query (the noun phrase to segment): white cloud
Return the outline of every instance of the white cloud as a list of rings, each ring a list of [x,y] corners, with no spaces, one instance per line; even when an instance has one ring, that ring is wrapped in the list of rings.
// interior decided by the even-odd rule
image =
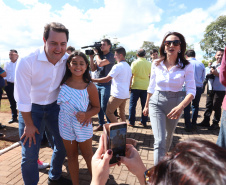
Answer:
[[[22,4],[27,5],[34,5],[38,3],[38,0],[16,0]]]
[[[17,49],[21,57],[25,55],[35,48],[43,44],[42,38],[43,30],[45,24],[54,21],[63,23],[69,30],[69,45],[73,45],[78,49],[82,46],[89,45],[103,37],[103,35],[107,35],[112,38],[117,36],[119,43],[128,50],[135,50],[142,46],[143,41],[153,41],[156,45],[161,43],[163,37],[167,31],[177,31],[182,33],[186,38],[188,44],[194,44],[199,52],[198,43],[202,38],[204,30],[209,23],[217,18],[221,14],[225,14],[226,4],[225,0],[219,0],[207,10],[200,9],[194,9],[189,12],[176,16],[165,17],[163,9],[157,6],[154,0],[105,0],[102,7],[85,11],[67,3],[62,7],[57,10],[52,10],[52,6],[48,3],[41,3],[36,0],[17,0],[22,4],[26,5],[24,9],[17,10],[5,5],[3,0],[0,0],[0,35],[0,52],[1,58],[8,58],[8,51],[13,48]],[[168,23],[164,25],[160,25],[163,18]],[[185,4],[180,4],[179,8],[186,8]],[[175,4],[175,0],[170,0],[171,5]]]
[[[187,8],[184,4],[180,4],[178,7],[179,9],[183,9],[183,10]]]

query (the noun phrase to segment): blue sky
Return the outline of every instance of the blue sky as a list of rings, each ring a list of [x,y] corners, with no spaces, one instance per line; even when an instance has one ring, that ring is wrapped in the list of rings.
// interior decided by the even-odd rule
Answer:
[[[2,36],[0,38],[0,62],[2,63],[8,59],[8,51],[13,48],[18,50],[20,56],[24,56],[28,54],[36,48],[43,45],[42,37],[44,24],[54,21],[63,23],[68,28],[70,33],[68,45],[71,45],[78,49],[83,46],[92,44],[94,41],[98,41],[105,35],[111,39],[116,37],[121,45],[125,47],[127,51],[139,49],[142,45],[143,41],[151,41],[158,45],[160,44],[164,35],[169,31],[177,31],[181,33],[185,36],[186,40],[189,45],[193,44],[199,60],[202,60],[203,53],[200,48],[199,43],[203,36],[206,26],[216,19],[219,15],[226,15],[226,0],[132,0],[69,0],[65,1],[61,0],[0,0],[0,32]]]

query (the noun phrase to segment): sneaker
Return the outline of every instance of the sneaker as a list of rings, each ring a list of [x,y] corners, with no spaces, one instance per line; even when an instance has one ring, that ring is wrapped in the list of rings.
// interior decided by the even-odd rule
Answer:
[[[48,185],[72,185],[72,181],[62,176],[57,180],[51,180],[49,177],[48,179],[48,183],[47,181]]]
[[[210,130],[215,130],[220,129],[219,125],[217,124],[213,124],[207,129]]]
[[[37,164],[38,162],[38,169],[40,170],[44,169],[51,166],[50,165],[49,163],[45,163],[43,162],[38,159]]]

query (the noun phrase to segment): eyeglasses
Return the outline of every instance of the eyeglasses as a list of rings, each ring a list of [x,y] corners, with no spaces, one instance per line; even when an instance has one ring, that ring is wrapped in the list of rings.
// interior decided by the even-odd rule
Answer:
[[[180,40],[175,40],[171,41],[164,41],[164,45],[167,46],[171,46],[172,42],[174,46],[178,46],[182,43],[181,42]]]
[[[144,176],[145,180],[145,184],[147,185],[151,184],[151,176],[152,172],[154,169],[154,167],[151,168],[145,171]]]

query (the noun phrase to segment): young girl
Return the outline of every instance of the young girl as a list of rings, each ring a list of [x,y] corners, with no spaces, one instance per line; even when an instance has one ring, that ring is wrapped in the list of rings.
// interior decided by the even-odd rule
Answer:
[[[62,86],[58,98],[57,102],[60,106],[59,121],[59,126],[60,134],[63,140],[65,148],[67,153],[69,170],[73,184],[79,184],[79,175],[78,152],[78,145],[87,164],[89,172],[92,176],[91,167],[91,160],[93,155],[92,148],[92,144],[93,128],[91,123],[90,125],[90,118],[99,112],[100,108],[98,93],[95,85],[91,82],[91,78],[89,74],[89,64],[87,59],[84,53],[75,51],[69,57],[66,64],[66,72],[61,84]],[[92,107],[87,110],[89,103]]]

